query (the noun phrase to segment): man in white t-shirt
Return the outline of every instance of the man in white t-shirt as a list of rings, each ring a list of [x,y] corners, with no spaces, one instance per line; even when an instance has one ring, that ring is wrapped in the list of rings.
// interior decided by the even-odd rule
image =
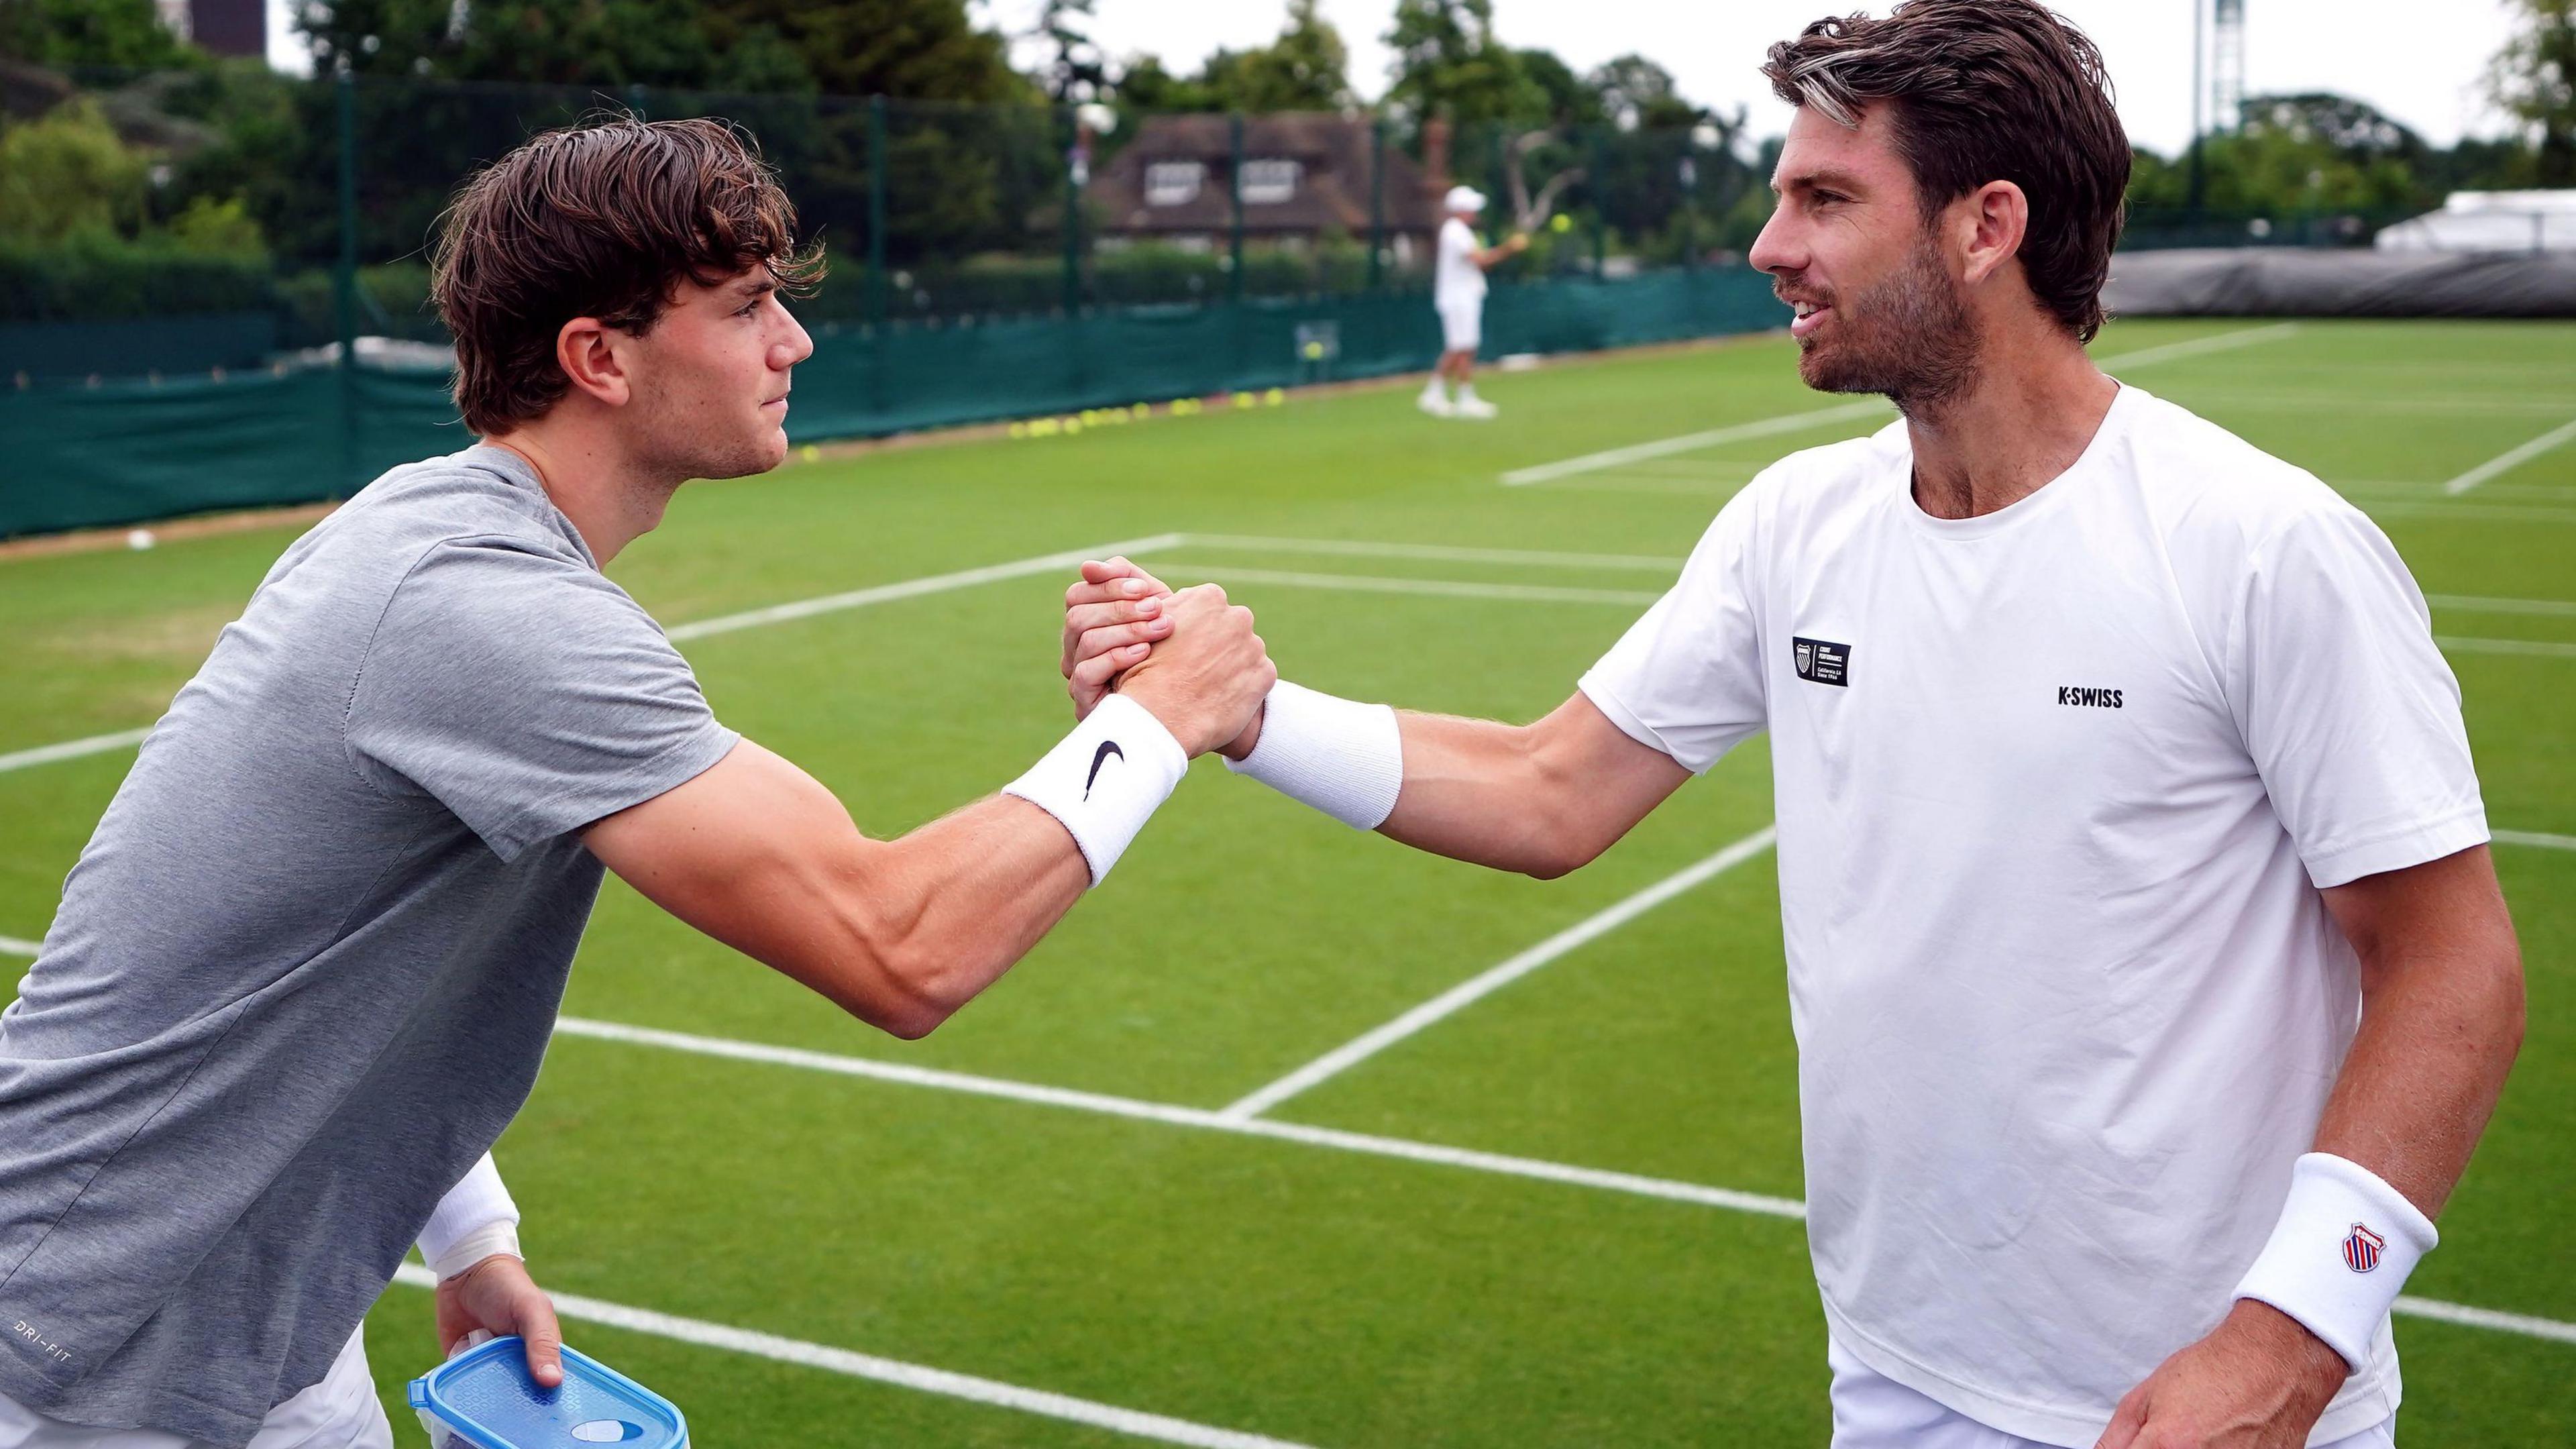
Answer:
[[[2094,46],[2031,0],[1912,0],[1884,19],[1825,20],[1772,51],[1765,72],[1797,112],[1773,180],[1781,202],[1751,255],[1793,307],[1802,376],[1818,389],[1888,394],[1904,416],[1878,434],[1789,456],[1727,503],[1672,588],[1541,722],[1523,727],[1390,711],[1281,684],[1227,755],[1241,770],[1356,825],[1435,852],[1549,878],[1581,866],[1741,739],[1770,730],[1792,1024],[1799,1046],[1810,1243],[1828,1322],[1837,1449],[2390,1445],[2401,1390],[2387,1314],[2489,1117],[2521,1037],[2522,982],[2452,676],[2431,638],[2425,601],[2381,531],[2312,476],[2097,370],[2089,360],[2131,156]],[[1068,595],[1067,662],[1078,709],[1097,696],[1136,626],[1114,600],[1133,568],[1103,565]]]
[[[1481,316],[1487,289],[1486,269],[1526,249],[1528,237],[1517,233],[1500,245],[1483,248],[1474,230],[1474,221],[1486,204],[1486,197],[1471,187],[1460,185],[1449,190],[1443,205],[1448,214],[1438,235],[1434,275],[1434,303],[1443,330],[1442,354],[1417,403],[1422,410],[1435,416],[1483,420],[1495,417],[1495,406],[1477,395],[1471,378],[1481,338]],[[1445,389],[1451,384],[1456,389],[1454,401]]]

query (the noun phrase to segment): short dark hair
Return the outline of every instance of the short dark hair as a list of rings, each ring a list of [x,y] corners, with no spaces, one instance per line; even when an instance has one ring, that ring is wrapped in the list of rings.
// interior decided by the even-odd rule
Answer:
[[[1870,104],[1888,103],[1894,143],[1912,171],[1918,197],[1930,211],[1997,179],[2016,183],[2028,197],[2029,221],[2018,255],[2040,303],[2081,341],[2090,341],[2105,321],[2099,298],[2119,235],[2132,158],[2100,51],[2081,31],[2034,0],[1904,0],[1882,19],[1859,14],[1816,21],[1793,40],[1773,45],[1762,69],[1779,98],[1853,127]]]
[[[798,250],[794,210],[749,137],[720,120],[649,122],[620,115],[595,123],[542,133],[469,179],[442,218],[432,268],[432,299],[456,346],[455,400],[469,429],[487,436],[539,418],[564,396],[571,383],[555,360],[556,336],[573,317],[592,316],[639,336],[651,330],[685,278],[710,287],[761,265],[790,293],[802,292],[822,277],[820,245]]]

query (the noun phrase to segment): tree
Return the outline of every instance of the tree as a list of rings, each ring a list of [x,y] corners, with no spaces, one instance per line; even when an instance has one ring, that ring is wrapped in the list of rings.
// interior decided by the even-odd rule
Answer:
[[[2535,149],[2532,180],[2544,187],[2576,186],[2576,0],[2511,0],[2519,18],[2516,33],[2491,64],[2487,83],[2492,99],[2521,124]]]
[[[179,40],[160,20],[153,0],[0,0],[0,57],[54,67],[106,67],[140,69],[165,69],[201,66],[209,61],[205,53]]]
[[[1289,0],[1287,24],[1272,44],[1242,52],[1217,51],[1202,70],[1203,82],[1222,108],[1256,112],[1343,109],[1352,99],[1347,75],[1348,49],[1336,28],[1318,14],[1318,0]]]
[[[1632,53],[1607,61],[1586,77],[1586,84],[1595,93],[1600,113],[1624,127],[1649,130],[1682,128],[1696,125],[1709,115],[1704,109],[1681,98],[1671,72],[1648,58]]]
[[[133,233],[144,219],[148,192],[148,158],[124,145],[94,102],[83,97],[60,106],[39,120],[17,125],[0,134],[0,239],[51,245],[80,237],[112,238]]]
[[[1547,97],[1527,73],[1524,56],[1499,42],[1492,33],[1492,0],[1397,0],[1392,26],[1384,39],[1396,54],[1394,80],[1388,92],[1388,102],[1417,121],[1443,115],[1460,126],[1535,121],[1547,114]]]
[[[1040,74],[1046,93],[1060,104],[1094,100],[1108,85],[1107,61],[1089,35],[1086,26],[1093,17],[1095,0],[1045,0],[1029,37],[1045,40],[1055,53]]]

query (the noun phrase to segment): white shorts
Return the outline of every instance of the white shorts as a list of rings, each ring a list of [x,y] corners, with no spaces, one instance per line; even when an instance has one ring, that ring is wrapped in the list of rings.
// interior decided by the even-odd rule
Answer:
[[[2052,1449],[2046,1445],[1998,1430],[1961,1415],[1916,1390],[1878,1374],[1829,1337],[1828,1354],[1832,1377],[1830,1394],[1833,1422],[1831,1449]],[[2394,1416],[2371,1429],[2312,1449],[2394,1449]]]
[[[377,1396],[365,1355],[362,1326],[349,1340],[323,1379],[275,1407],[266,1417],[248,1449],[393,1449],[391,1425]],[[0,1394],[0,1449],[199,1449],[200,1443],[168,1432],[144,1429],[100,1429],[49,1419]]]
[[[1475,351],[1481,344],[1481,317],[1483,300],[1478,298],[1466,301],[1441,304],[1436,308],[1442,324],[1444,352]]]

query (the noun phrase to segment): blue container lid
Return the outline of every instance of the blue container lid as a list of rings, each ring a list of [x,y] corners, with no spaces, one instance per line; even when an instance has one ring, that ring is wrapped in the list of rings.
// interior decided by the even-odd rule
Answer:
[[[491,1339],[409,1383],[409,1406],[435,1416],[474,1449],[580,1449],[599,1444],[618,1444],[633,1449],[687,1449],[686,1421],[675,1405],[605,1365],[568,1347],[560,1351],[565,1380],[554,1389],[540,1387],[527,1372],[523,1339],[515,1336]]]

